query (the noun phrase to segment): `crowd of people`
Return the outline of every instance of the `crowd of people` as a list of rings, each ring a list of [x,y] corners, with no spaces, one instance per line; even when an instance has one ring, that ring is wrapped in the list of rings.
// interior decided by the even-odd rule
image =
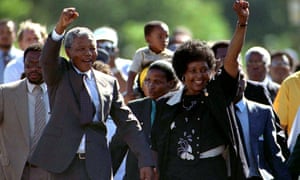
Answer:
[[[250,8],[248,2],[240,0],[233,3],[233,9],[237,17],[237,23],[231,39],[209,42],[194,39],[191,31],[183,27],[178,27],[170,36],[169,28],[166,22],[155,20],[144,24],[144,36],[147,46],[137,49],[131,60],[119,57],[118,36],[116,29],[105,26],[92,30],[86,27],[77,27],[69,28],[80,14],[75,8],[67,8],[63,9],[54,29],[47,33],[44,25],[27,20],[19,24],[18,32],[14,21],[7,19],[0,19],[0,180],[107,180],[111,179],[122,180],[153,180],[228,180],[296,180],[300,175],[300,92],[300,75],[296,68],[299,59],[286,50],[271,51],[262,46],[253,46],[248,49],[243,57],[241,53],[245,42]],[[67,57],[59,56],[63,45]],[[14,42],[18,44],[19,49],[14,46]]]

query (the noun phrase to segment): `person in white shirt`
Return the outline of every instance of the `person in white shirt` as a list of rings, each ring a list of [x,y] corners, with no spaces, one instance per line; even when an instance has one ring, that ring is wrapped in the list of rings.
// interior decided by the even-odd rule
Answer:
[[[47,34],[46,27],[41,25],[42,24],[32,22],[31,20],[27,20],[19,24],[18,38],[18,42],[19,46],[22,50],[24,50],[29,46],[34,43],[40,43],[44,44],[45,39],[47,38]],[[3,81],[5,83],[12,82],[21,79],[24,72],[24,59],[23,55],[22,55],[11,60],[6,66],[4,70]]]
[[[132,61],[128,59],[126,59],[119,57],[118,38],[117,31],[111,27],[103,26],[94,30],[94,35],[97,42],[98,54],[99,57],[99,52],[103,52],[103,49],[109,56],[109,61],[104,63],[109,64],[113,75],[117,78],[120,85],[120,90],[123,94],[126,89],[126,81],[127,83],[129,69],[132,63]]]
[[[22,56],[23,53],[24,52],[19,49],[15,48],[13,44],[14,44],[16,37],[16,31],[15,24],[12,20],[8,19],[1,19],[0,22],[0,82],[2,85],[3,81],[3,72],[7,64],[14,58],[19,57],[17,56]]]

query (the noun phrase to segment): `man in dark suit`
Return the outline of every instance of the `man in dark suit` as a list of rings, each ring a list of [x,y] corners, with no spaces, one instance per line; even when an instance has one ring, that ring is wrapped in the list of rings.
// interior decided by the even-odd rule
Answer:
[[[263,47],[255,46],[256,47],[252,47],[246,51],[245,55],[245,59],[248,78],[249,80],[258,82],[264,85],[272,101],[273,102],[277,94],[280,85],[273,81],[269,75],[268,75],[271,58],[269,51]]]
[[[71,29],[65,36],[64,44],[67,56],[70,58],[70,62],[59,56],[62,38],[66,29],[79,15],[75,8],[64,8],[54,30],[49,36],[43,50],[41,58],[41,63],[45,81],[48,87],[51,115],[50,119],[31,159],[31,163],[39,166],[49,171],[53,179],[57,180],[59,179],[102,180],[112,179],[111,165],[111,161],[106,139],[106,129],[105,122],[109,114],[118,127],[118,131],[135,153],[139,161],[140,173],[140,179],[151,179],[153,174],[151,168],[154,164],[150,149],[147,144],[139,123],[128,107],[124,104],[122,96],[118,90],[119,86],[115,78],[93,69],[91,64],[96,60],[97,54],[96,41],[90,29],[83,27],[76,27]]]
[[[298,178],[300,175],[300,135],[298,135],[298,138],[297,136],[296,142],[289,158],[287,162],[288,167],[290,172],[292,173],[293,179],[294,180],[298,180]]]
[[[273,101],[272,100],[272,96],[270,92],[268,90],[266,84],[261,83],[256,81],[246,80],[246,88],[245,86],[244,96],[249,100],[268,105],[272,106]],[[220,67],[223,66],[223,61],[227,51],[229,45],[229,41],[217,41],[211,47],[214,53],[217,60],[217,63],[216,72],[218,72]],[[282,150],[283,154],[285,158],[288,158],[289,154],[289,150],[287,147],[287,136],[280,124],[280,121],[278,116],[274,113],[275,117],[275,121],[274,121],[276,129],[277,137],[277,142],[280,146]],[[273,109],[272,107],[273,112],[275,112]]]
[[[14,42],[16,38],[16,27],[14,21],[13,21],[9,19],[0,19],[0,65],[0,82],[2,85],[3,81],[4,70],[6,66],[12,59],[19,57],[23,55],[23,51],[14,47]]]
[[[241,79],[239,85],[239,92],[237,96],[234,101],[235,105],[235,110],[237,118],[240,122],[240,126],[239,128],[243,137],[245,149],[247,150],[247,158],[250,169],[248,177],[251,179],[283,179],[287,180],[291,178],[286,166],[284,163],[284,158],[282,154],[281,150],[279,146],[276,142],[276,133],[274,121],[275,117],[272,110],[270,106],[263,105],[246,99],[243,94],[245,89],[246,81],[241,73]]]

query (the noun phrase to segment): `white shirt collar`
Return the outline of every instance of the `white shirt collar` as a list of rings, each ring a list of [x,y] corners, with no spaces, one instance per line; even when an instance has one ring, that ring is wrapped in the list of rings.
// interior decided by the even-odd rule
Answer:
[[[34,87],[38,85],[31,83],[30,83],[28,79],[26,79],[27,87],[28,92],[32,93],[34,88],[36,88]],[[43,93],[47,92],[47,86],[44,81],[43,83],[39,85],[42,89]]]
[[[90,79],[92,78],[92,73],[91,69],[85,72],[82,72],[77,68],[76,67],[74,64],[72,64],[75,70],[78,74],[86,74],[89,80]]]
[[[173,54],[173,52],[166,48],[162,51],[160,53],[156,53],[149,48],[151,47],[148,47],[148,49],[150,53],[150,54],[159,55],[169,55],[170,53]]]
[[[271,80],[270,76],[266,75],[265,79],[262,81],[257,81],[249,80],[247,81],[253,82],[257,84],[259,84],[265,86],[267,85],[270,80],[271,82]]]
[[[172,97],[167,101],[167,104],[172,106],[173,105],[178,104],[181,100],[182,95],[183,93],[184,87],[183,85],[176,91],[174,91],[174,93]]]

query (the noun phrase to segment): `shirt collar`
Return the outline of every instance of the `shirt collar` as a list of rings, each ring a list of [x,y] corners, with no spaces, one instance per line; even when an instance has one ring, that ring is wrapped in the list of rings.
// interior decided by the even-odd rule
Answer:
[[[11,55],[11,50],[10,50],[5,53],[10,57]],[[0,57],[4,56],[4,51],[0,51],[1,53],[0,52]]]
[[[20,52],[18,55],[18,50],[13,46],[7,51],[7,55],[11,58],[14,59],[12,58],[19,57],[23,57],[22,54],[23,56],[23,51],[20,50]],[[1,57],[4,53],[1,49],[0,52]]]
[[[264,85],[262,86],[267,86],[268,82],[272,80],[271,79],[270,76],[266,75],[265,79],[262,81],[257,81],[249,80],[247,81],[253,82],[257,84]]]
[[[149,48],[148,49],[150,53],[151,54],[158,55],[156,54],[163,55],[168,55],[173,54],[173,52],[166,48],[162,51],[160,53],[156,53]]]
[[[26,80],[27,86],[27,88],[28,92],[32,93],[35,87],[36,86],[38,85],[31,83],[30,83],[28,79]],[[43,83],[39,85],[42,89],[43,93],[47,92],[47,87],[44,81]]]
[[[91,69],[85,72],[81,72],[78,68],[76,68],[74,64],[72,64],[75,70],[78,74],[83,74],[87,75],[87,78],[90,79],[92,78],[92,73]]]
[[[168,105],[172,105],[171,106],[179,103],[181,99],[183,93],[184,87],[185,86],[180,86],[180,88],[176,91],[175,91],[173,95],[167,102]]]
[[[152,54],[159,54],[161,53],[156,53],[150,49],[150,46],[148,49],[151,55]]]
[[[246,101],[244,97],[234,105],[239,109],[240,112],[243,112],[246,108]]]

